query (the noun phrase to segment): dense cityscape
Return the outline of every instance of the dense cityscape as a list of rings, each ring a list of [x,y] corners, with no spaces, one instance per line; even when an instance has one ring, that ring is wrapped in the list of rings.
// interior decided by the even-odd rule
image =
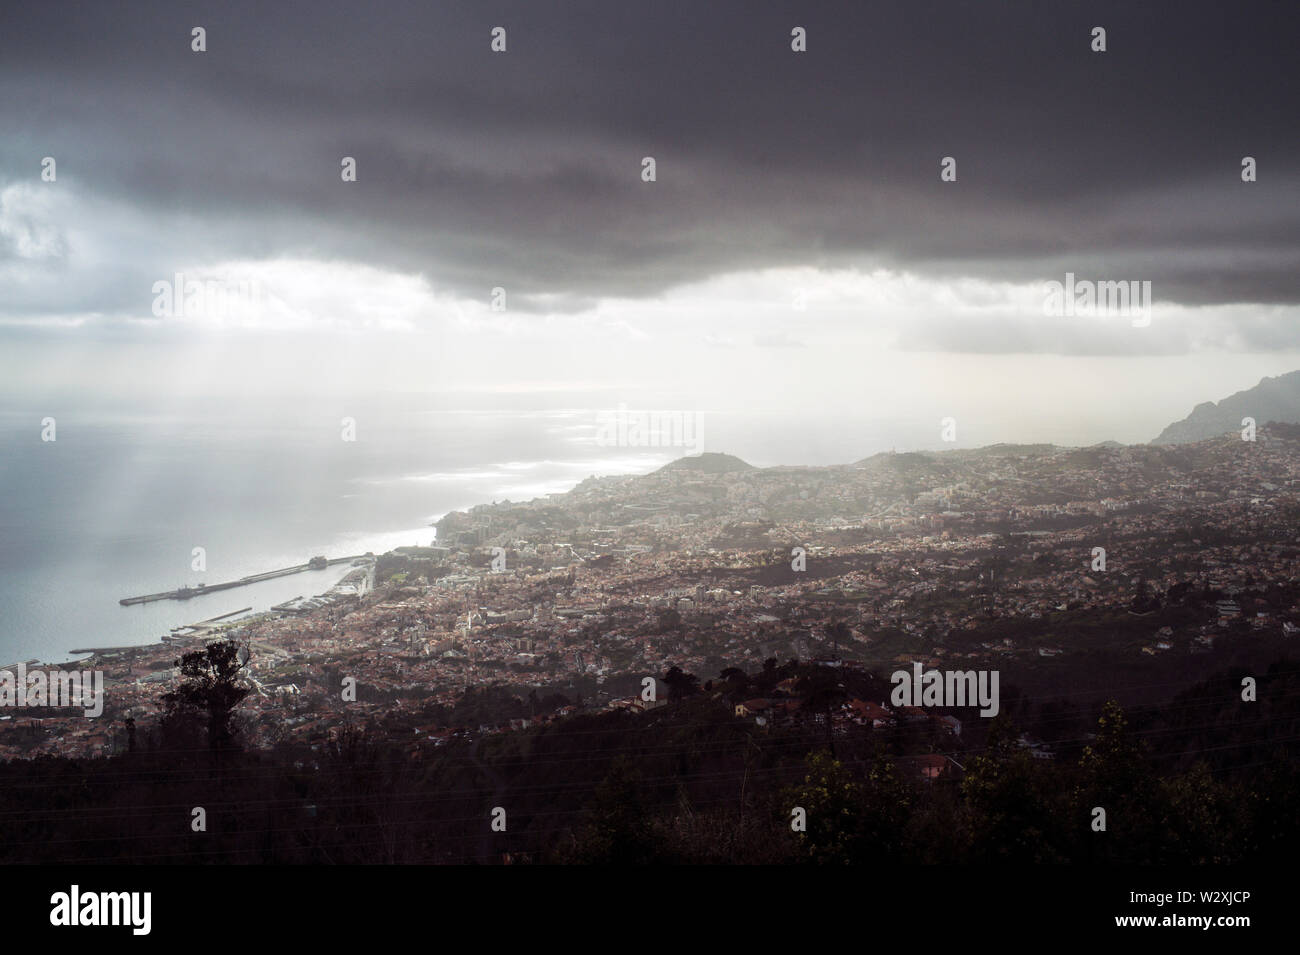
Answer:
[[[1300,428],[1274,423],[1249,442],[1234,433],[1188,446],[997,446],[971,451],[878,454],[844,467],[759,469],[720,453],[683,458],[649,475],[590,478],[569,492],[523,503],[499,502],[444,516],[432,546],[405,548],[367,560],[329,595],[150,646],[97,653],[80,664],[107,670],[106,715],[97,721],[40,709],[14,712],[0,738],[0,755],[98,756],[124,751],[126,717],[142,732],[157,718],[157,700],[177,679],[176,657],[218,636],[247,646],[249,694],[239,712],[251,748],[297,741],[318,748],[348,725],[366,725],[419,751],[457,738],[503,732],[593,709],[645,710],[668,698],[662,679],[674,668],[708,682],[729,668],[759,669],[770,657],[886,673],[919,662],[926,667],[995,668],[1041,694],[1080,684],[1082,661],[1113,660],[1107,686],[1125,686],[1115,673],[1202,672],[1296,636],[1299,626]],[[450,720],[467,688],[494,687],[519,703],[519,716],[466,726]],[[835,721],[880,724],[898,719],[885,699],[844,700]],[[737,716],[767,723],[772,700],[740,701]],[[642,693],[646,676],[658,681],[652,694]],[[962,721],[944,717],[958,734]]]

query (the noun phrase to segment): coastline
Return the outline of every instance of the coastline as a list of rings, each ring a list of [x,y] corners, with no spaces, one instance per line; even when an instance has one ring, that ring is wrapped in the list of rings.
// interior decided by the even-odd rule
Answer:
[[[96,662],[132,663],[138,658],[150,655],[164,648],[181,650],[208,641],[230,629],[258,620],[274,620],[301,612],[295,608],[288,608],[282,603],[266,610],[251,612],[254,608],[248,607],[180,627],[148,644],[72,649],[67,653],[86,655],[75,662],[77,669]],[[380,555],[374,553],[349,558],[349,570],[328,590],[311,598],[294,598],[312,602],[302,609],[317,609],[350,596],[363,596],[373,588],[374,568]],[[44,667],[61,665],[28,660],[29,664]],[[358,575],[364,579],[364,584],[358,584]]]
[[[397,543],[383,551],[370,551],[330,560],[344,572],[325,588],[313,594],[303,594],[257,609],[253,605],[225,611],[194,621],[167,628],[166,632],[141,643],[116,643],[100,646],[85,646],[54,652],[66,654],[69,659],[53,660],[46,655],[36,656],[20,661],[28,666],[81,668],[98,659],[111,659],[118,662],[141,655],[153,654],[163,647],[188,645],[199,639],[214,637],[230,629],[261,619],[276,619],[295,614],[296,608],[285,606],[302,601],[304,609],[322,605],[343,595],[334,593],[356,572],[358,562],[368,561],[373,584],[373,566],[379,557],[404,544]],[[410,541],[411,531],[385,533],[362,539],[383,540],[400,537]],[[113,610],[130,612],[133,608],[120,605]],[[253,581],[248,586],[254,586],[265,581]],[[425,534],[433,532],[431,527],[423,530]],[[11,669],[16,663],[0,669]]]

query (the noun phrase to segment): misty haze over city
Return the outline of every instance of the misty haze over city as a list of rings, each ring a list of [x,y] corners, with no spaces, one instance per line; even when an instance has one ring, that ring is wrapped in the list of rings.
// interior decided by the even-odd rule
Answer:
[[[1268,872],[1300,849],[1300,153],[1293,8],[1282,3],[752,0],[410,0],[39,2],[0,11],[0,862],[24,866],[4,898],[17,923],[193,940],[202,903],[205,937],[335,942],[374,914],[464,899],[411,866],[857,866],[869,913],[915,922],[943,945],[959,930],[1004,938],[1151,927],[1229,930],[1268,925],[1283,899]],[[488,897],[509,926],[538,924],[524,901],[560,911],[503,874]],[[592,909],[622,915],[641,894],[613,878]]]

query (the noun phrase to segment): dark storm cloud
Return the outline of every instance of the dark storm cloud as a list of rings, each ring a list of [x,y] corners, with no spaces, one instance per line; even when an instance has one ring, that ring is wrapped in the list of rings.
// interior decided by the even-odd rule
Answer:
[[[353,260],[426,275],[434,287],[485,300],[491,286],[506,286],[514,308],[583,308],[601,295],[644,296],[728,270],[773,266],[889,266],[942,276],[967,275],[1023,281],[1057,278],[1067,271],[1152,281],[1157,299],[1189,303],[1300,303],[1300,202],[1293,16],[1283,3],[1025,3],[475,2],[8,4],[0,18],[0,185],[38,178],[41,156],[57,157],[60,180],[158,223],[157,246],[186,261],[290,255]],[[140,288],[158,273],[154,255],[140,269],[99,276],[97,287],[59,302],[12,287],[0,308],[56,311],[94,299],[97,311],[139,310]],[[1240,182],[1241,156],[1257,157],[1260,182]],[[489,29],[507,27],[509,52],[489,51]],[[359,182],[340,182],[339,159],[357,157]],[[807,27],[809,52],[790,52],[790,28]],[[957,158],[958,182],[939,182],[939,159]],[[190,52],[189,29],[205,26],[209,52]],[[640,182],[640,158],[657,158],[658,182]],[[1106,27],[1109,52],[1090,52],[1089,31]],[[1256,328],[1252,341],[1288,341],[1288,330]],[[0,268],[16,262],[12,239],[0,236]]]

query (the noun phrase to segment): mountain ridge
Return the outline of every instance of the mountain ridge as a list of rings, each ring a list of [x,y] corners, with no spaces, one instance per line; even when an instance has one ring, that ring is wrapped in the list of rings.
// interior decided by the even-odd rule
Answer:
[[[1255,387],[1231,394],[1217,402],[1207,401],[1197,404],[1186,418],[1166,426],[1150,444],[1163,445],[1192,443],[1242,429],[1242,418],[1251,417],[1258,427],[1270,422],[1289,424],[1300,423],[1300,369],[1279,376],[1262,378]]]

